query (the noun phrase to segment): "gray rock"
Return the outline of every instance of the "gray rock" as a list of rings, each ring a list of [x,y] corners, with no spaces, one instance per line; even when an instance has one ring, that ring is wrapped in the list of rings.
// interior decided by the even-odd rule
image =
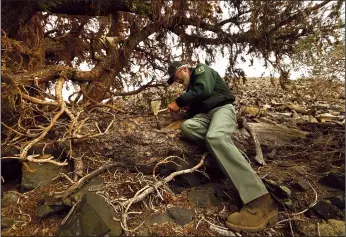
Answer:
[[[41,163],[43,164],[35,163],[28,163],[28,167],[29,166],[31,170],[34,170],[34,172],[30,171],[23,165],[22,168],[22,172],[21,191],[25,192],[50,183],[54,178],[60,175],[60,172],[67,172],[67,168],[48,163]]]
[[[312,208],[313,211],[326,220],[337,217],[338,216],[341,214],[339,209],[333,205],[323,200],[321,200],[314,206]]]
[[[103,197],[93,192],[88,191],[85,194],[79,204],[77,204],[76,208],[64,225],[60,228],[58,232],[58,236],[102,236],[106,235],[113,236],[120,236],[122,233],[122,229],[120,223],[117,221],[113,220],[113,217],[119,218],[118,214],[114,211],[113,207],[106,202]]]
[[[169,221],[173,221],[172,218],[165,213],[163,214],[156,214],[152,215],[146,220],[145,224],[148,226],[155,224],[161,224],[165,223]]]
[[[320,224],[319,228],[321,236],[345,236],[345,221],[342,221],[331,219],[324,223]]]
[[[14,223],[14,219],[12,218],[7,217],[3,217],[2,219],[1,217],[1,229],[10,228]]]
[[[280,185],[276,183],[272,180],[268,179],[263,179],[263,181],[265,185],[269,192],[273,194],[279,198],[284,199],[291,197],[291,190],[287,187],[283,185]]]
[[[17,203],[19,196],[19,194],[15,192],[11,191],[4,193],[2,198],[1,201],[1,206],[3,207],[7,207]]]
[[[310,189],[310,185],[308,183],[305,179],[299,179],[296,184],[296,185],[300,191],[306,191]]]
[[[183,226],[191,222],[194,215],[194,211],[190,209],[186,209],[177,207],[172,207],[174,208],[169,208],[167,211],[167,213],[178,225]]]
[[[336,173],[332,172],[321,178],[319,181],[321,184],[335,188],[342,189],[340,190],[345,190],[345,174],[341,173]]]
[[[37,208],[37,216],[40,218],[46,218],[55,214],[59,214],[67,211],[71,208],[69,206],[61,205],[53,205],[43,204]]]
[[[203,188],[199,190],[197,189],[193,189],[188,192],[188,199],[198,207],[204,208],[218,205],[220,201],[215,196],[212,188]]]

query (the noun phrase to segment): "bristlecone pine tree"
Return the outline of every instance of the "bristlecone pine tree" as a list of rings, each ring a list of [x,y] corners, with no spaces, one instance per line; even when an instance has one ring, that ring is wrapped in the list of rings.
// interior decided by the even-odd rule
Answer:
[[[66,130],[66,141],[71,142],[71,138],[78,133],[79,110],[100,106],[105,98],[129,95],[125,90],[126,86],[144,88],[165,86],[165,80],[154,75],[162,75],[172,60],[172,50],[182,50],[182,59],[192,64],[197,47],[206,51],[208,63],[214,62],[216,53],[228,49],[230,55],[228,72],[232,73],[237,62],[243,61],[242,54],[264,58],[266,63],[270,64],[287,75],[286,69],[281,66],[284,57],[292,57],[299,42],[309,36],[311,43],[325,43],[324,38],[335,37],[343,24],[339,17],[344,1],[307,1],[295,0],[283,1],[235,0],[225,1],[149,0],[54,0],[18,1],[4,0],[2,4],[1,40],[2,46],[1,77],[2,127],[2,152],[8,156],[17,155],[21,160],[36,159],[27,155],[30,150],[51,133],[53,127]],[[65,101],[62,95],[63,86],[72,84],[74,88],[74,96]],[[93,66],[91,71],[82,71],[78,69],[83,62]],[[138,71],[134,73],[132,67],[137,66]],[[227,19],[221,18],[223,14],[228,14]]]

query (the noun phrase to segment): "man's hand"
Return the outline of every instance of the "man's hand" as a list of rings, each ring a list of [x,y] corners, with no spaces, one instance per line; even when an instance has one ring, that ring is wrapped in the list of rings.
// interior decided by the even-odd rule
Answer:
[[[168,105],[168,112],[178,112],[180,108],[176,103],[174,100],[173,102]]]

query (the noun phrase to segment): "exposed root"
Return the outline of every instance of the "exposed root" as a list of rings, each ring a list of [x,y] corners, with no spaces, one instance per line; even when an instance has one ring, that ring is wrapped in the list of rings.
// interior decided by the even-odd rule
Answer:
[[[145,197],[152,193],[156,191],[158,192],[161,199],[163,199],[161,194],[159,193],[158,188],[169,182],[174,179],[174,177],[180,175],[194,172],[202,166],[207,155],[207,153],[205,153],[198,164],[192,168],[174,172],[169,175],[162,180],[157,182],[152,186],[148,186],[148,185],[136,192],[136,194],[132,198],[120,203],[119,204],[120,207],[125,207],[125,209],[122,213],[121,223],[124,228],[125,229],[129,231],[127,227],[127,221],[128,211],[131,205],[138,202],[142,201]],[[133,231],[139,228],[144,222],[141,225],[130,231]]]
[[[112,167],[119,166],[123,166],[120,164],[116,163],[112,163],[101,167],[98,169],[87,175],[83,177],[72,185],[70,188],[65,191],[61,192],[56,192],[54,198],[64,200],[76,190],[85,184],[86,181],[91,179],[95,177],[106,170]]]
[[[30,162],[39,163],[49,163],[59,166],[65,166],[69,164],[66,161],[66,160],[63,162],[58,162],[51,159],[54,159],[54,156],[48,157],[50,158],[40,159],[36,159],[34,158],[41,156],[39,155],[30,155],[28,156],[27,156],[26,160]]]

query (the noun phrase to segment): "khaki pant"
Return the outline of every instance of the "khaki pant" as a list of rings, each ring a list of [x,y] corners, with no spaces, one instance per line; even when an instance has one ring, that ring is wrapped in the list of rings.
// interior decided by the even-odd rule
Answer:
[[[239,193],[243,204],[245,204],[263,195],[268,193],[263,183],[234,144],[231,137],[232,132],[235,130],[237,124],[235,110],[232,104],[229,104],[212,109],[209,113],[198,114],[192,118],[187,120],[181,125],[182,135],[188,139],[195,142],[205,142],[209,150],[214,156],[227,175],[232,181]]]

